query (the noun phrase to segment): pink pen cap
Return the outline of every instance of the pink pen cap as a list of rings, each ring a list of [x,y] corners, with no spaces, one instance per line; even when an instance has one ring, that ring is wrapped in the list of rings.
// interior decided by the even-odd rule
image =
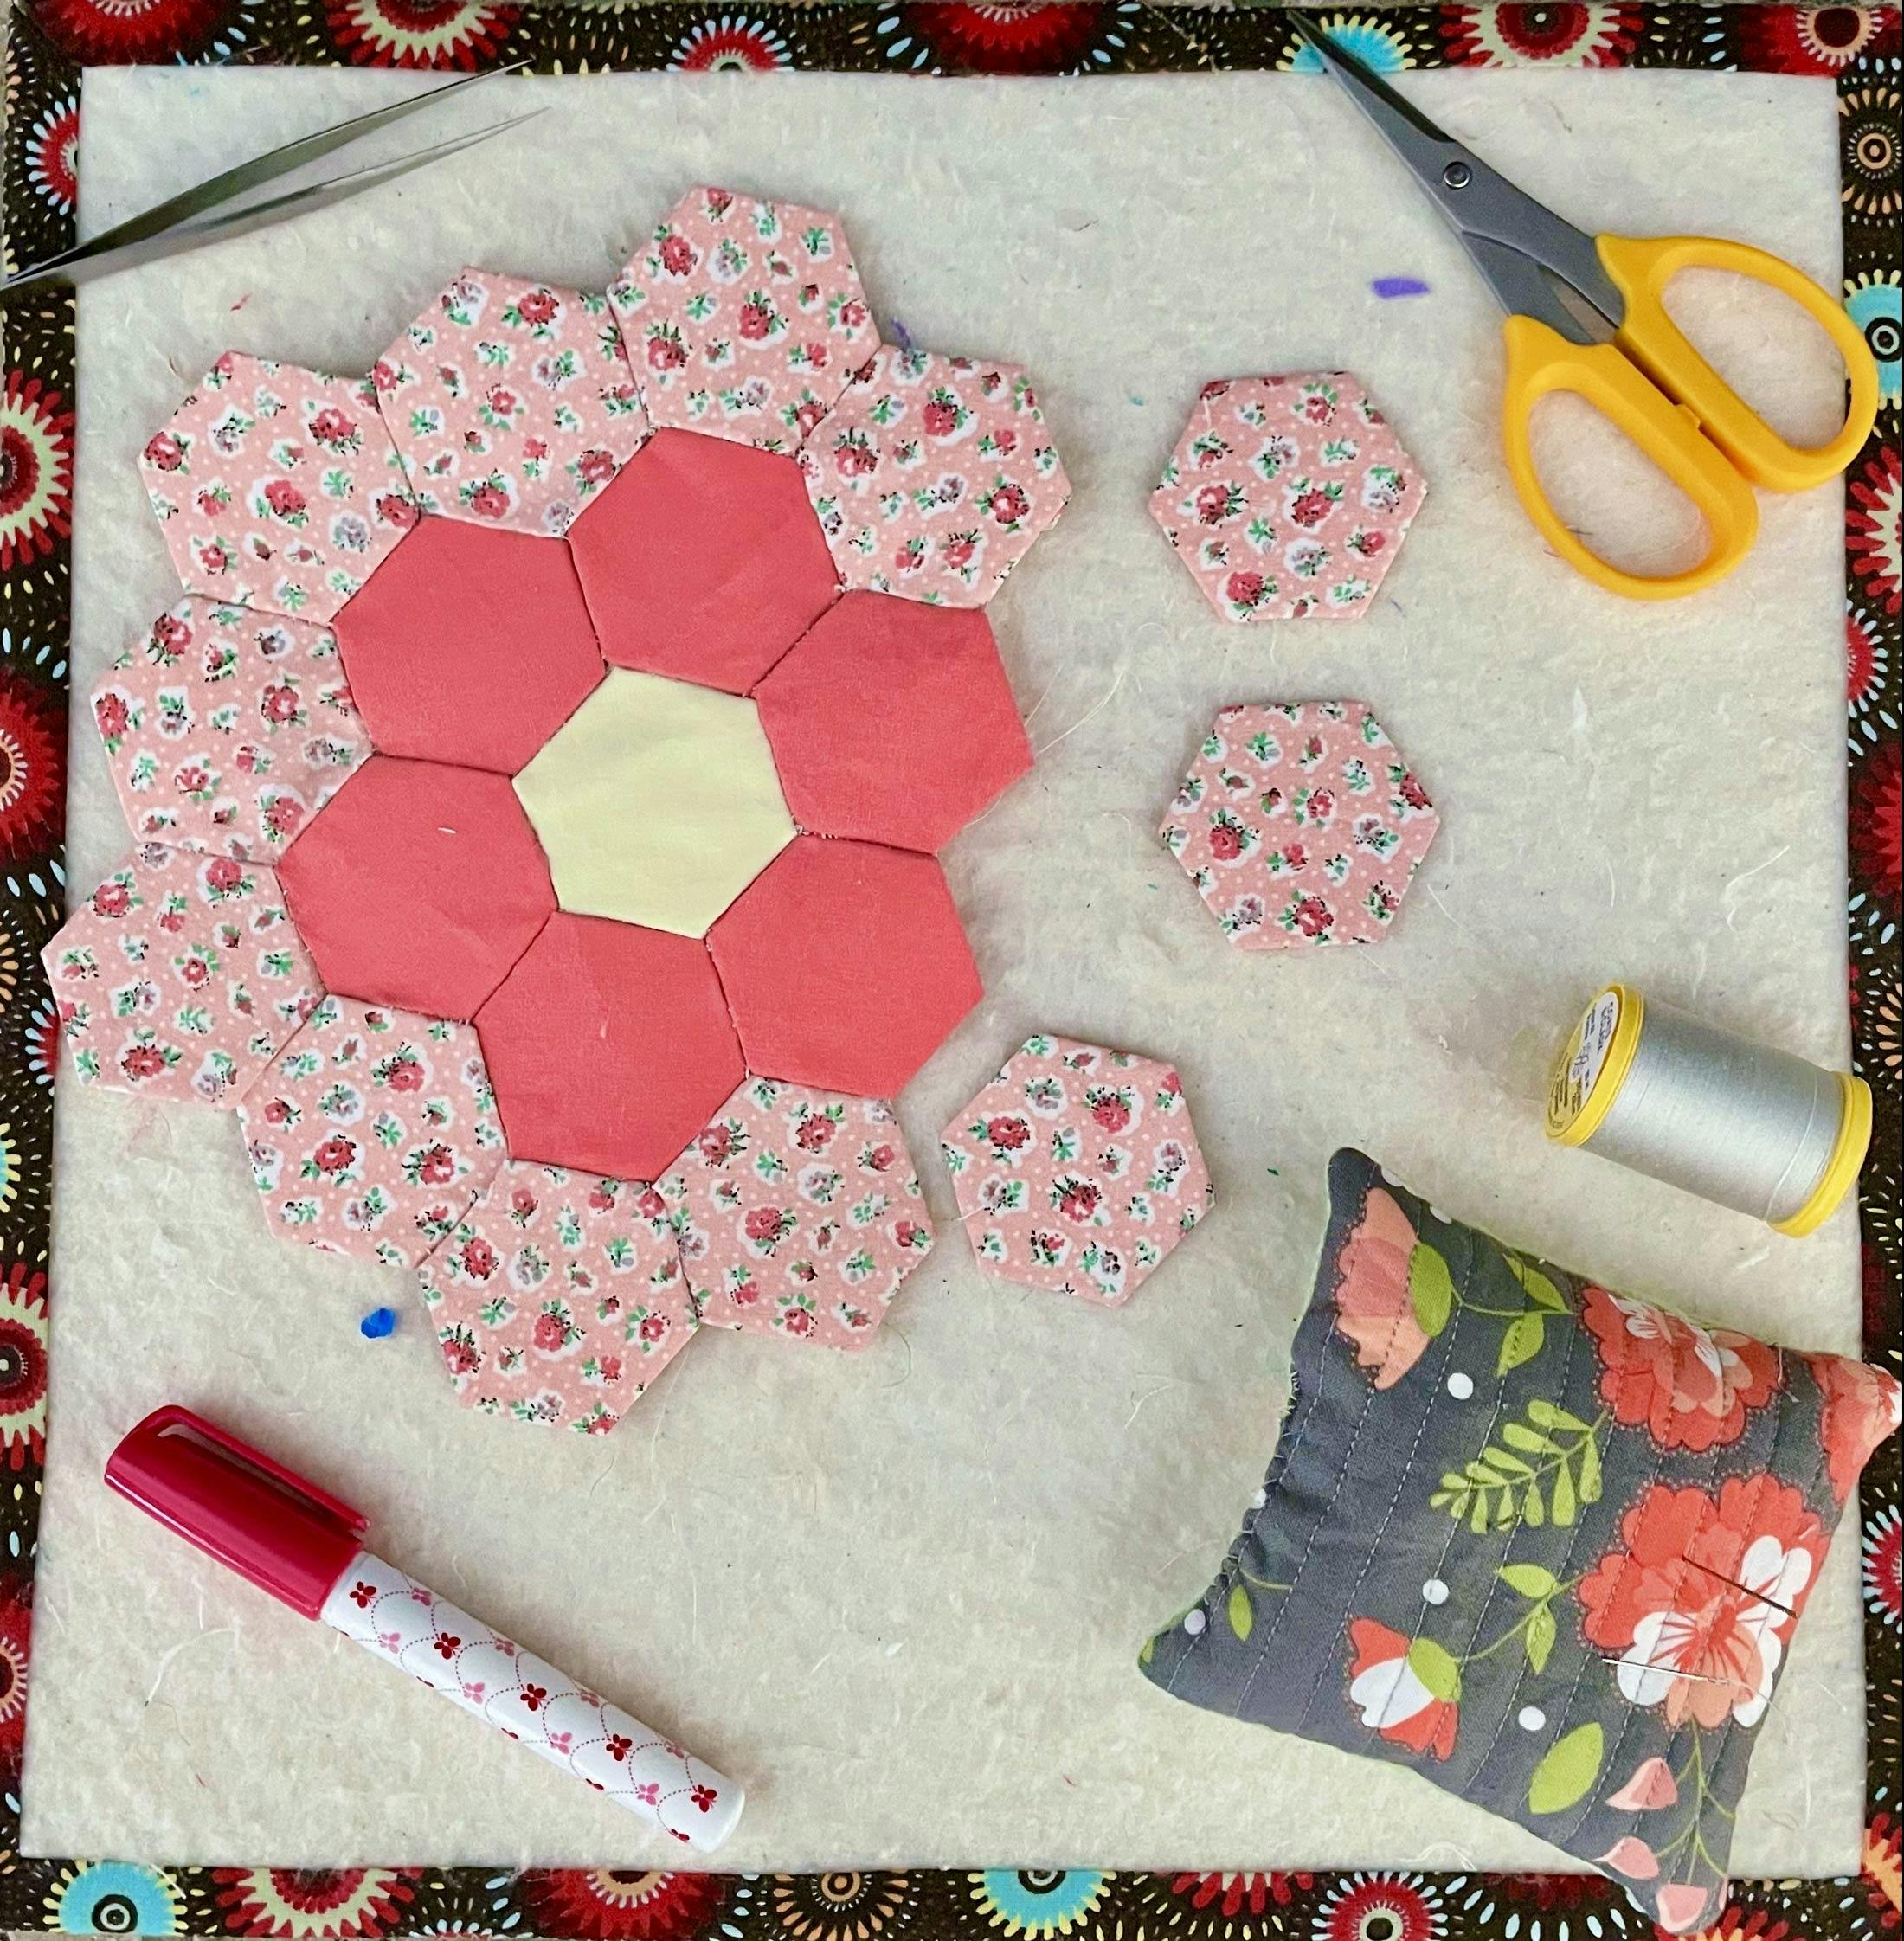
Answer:
[[[362,1513],[320,1489],[247,1443],[177,1404],[157,1409],[125,1436],[106,1462],[106,1482],[180,1536],[305,1616],[317,1620],[335,1583],[361,1551],[367,1522]]]

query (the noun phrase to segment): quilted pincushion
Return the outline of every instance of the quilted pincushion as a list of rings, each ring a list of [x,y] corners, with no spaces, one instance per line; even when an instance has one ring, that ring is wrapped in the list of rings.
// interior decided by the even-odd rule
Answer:
[[[1200,1602],[1143,1648],[1142,1668],[1163,1689],[1209,1708],[1353,1751],[1408,1764],[1447,1790],[1515,1821],[1607,1874],[1669,1932],[1701,1927],[1722,1902],[1734,1810],[1778,1676],[1841,1512],[1870,1452],[1899,1424],[1900,1385],[1883,1372],[1838,1356],[1786,1351],[1616,1293],[1446,1218],[1351,1150],[1330,1164],[1331,1214],[1311,1302],[1294,1344],[1292,1402],[1264,1484],[1223,1567]]]

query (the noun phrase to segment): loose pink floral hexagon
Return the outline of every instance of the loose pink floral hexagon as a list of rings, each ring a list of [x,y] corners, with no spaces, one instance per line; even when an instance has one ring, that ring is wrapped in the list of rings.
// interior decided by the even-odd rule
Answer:
[[[327,620],[360,587],[419,516],[367,379],[347,380],[229,351],[220,358],[164,428],[149,439],[139,460],[151,505],[182,581],[190,592],[286,614]]]
[[[613,315],[601,295],[466,267],[380,357],[371,373],[376,400],[414,492],[427,511],[536,533],[560,536],[641,445],[649,427]]]
[[[1336,371],[1218,381],[1205,387],[1150,501],[1151,512],[1218,614],[1234,622],[1308,617],[1354,618],[1364,612],[1388,571],[1425,493],[1421,471],[1354,376]]]
[[[691,1337],[698,1322],[666,1203],[653,1186],[513,1160],[505,1164],[418,1271],[423,1299],[456,1391],[462,1402],[484,1412],[597,1434],[608,1432]]]
[[[336,638],[326,627],[239,606],[188,597],[160,616],[141,643],[125,651],[93,693],[93,711],[123,808],[136,837],[261,858],[276,857],[371,751],[339,662]]]
[[[1167,813],[1160,833],[1232,942],[1247,950],[1376,942],[1386,934],[1439,825],[1434,806],[1380,723],[1359,701],[1238,705],[1219,713]]]
[[[704,1322],[851,1350],[868,1346],[904,1280],[930,1250],[934,1237],[917,1173],[890,1104],[882,1100],[838,1096],[755,1077],[738,1089],[658,1185],[672,1211],[685,1269]]]
[[[504,1160],[504,1140],[473,1027],[332,996],[325,998],[244,1097],[239,1110],[254,1178],[273,1231],[286,1239],[391,1264],[414,1266],[449,1234]]]
[[[1160,1061],[1042,1033],[1030,1038],[942,1133],[942,1149],[980,1269],[994,1277],[1068,1294],[1108,1307],[1122,1306],[1205,1216],[1214,1197],[1177,1072]]]
[[[810,498],[846,585],[955,606],[982,606],[1067,503],[1071,488],[1026,374],[1017,366],[884,346],[859,370],[831,415],[815,428],[798,453]]]
[[[655,424],[697,430],[777,451],[791,452],[837,400],[851,373],[876,347],[871,312],[839,219],[830,213],[704,186],[682,197],[611,285],[608,297],[621,324],[649,415]]]
[[[273,871],[232,857],[150,844],[105,880],[46,946],[42,956],[78,1082],[158,1097],[234,1107],[324,996],[312,961],[291,924]]]

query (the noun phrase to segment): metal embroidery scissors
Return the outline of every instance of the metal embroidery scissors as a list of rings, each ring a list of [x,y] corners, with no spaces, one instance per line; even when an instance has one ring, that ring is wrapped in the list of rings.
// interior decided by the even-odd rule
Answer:
[[[457,80],[304,137],[199,183],[123,223],[27,268],[0,285],[0,298],[48,281],[72,284],[228,238],[344,201],[474,145],[534,118],[540,109],[443,140],[421,151],[288,188],[284,178],[397,122],[440,105],[447,97],[499,74],[516,72],[527,64],[521,61]]]
[[[1807,490],[1843,472],[1872,428],[1878,399],[1877,367],[1862,335],[1842,305],[1802,272],[1777,256],[1731,240],[1691,236],[1640,238],[1582,233],[1513,185],[1418,112],[1303,13],[1290,9],[1287,18],[1400,157],[1451,228],[1507,312],[1503,438],[1507,466],[1522,507],[1552,547],[1579,573],[1613,593],[1656,600],[1691,594],[1730,574],[1753,546],[1759,518],[1753,485],[1785,492]],[[1823,328],[1842,357],[1849,379],[1849,408],[1840,432],[1815,448],[1790,444],[1736,395],[1669,318],[1661,298],[1672,276],[1691,267],[1727,271],[1760,280],[1795,301]],[[1573,392],[1599,411],[1679,488],[1703,516],[1710,541],[1705,558],[1685,571],[1656,576],[1630,573],[1598,557],[1560,517],[1547,498],[1533,461],[1528,425],[1537,402],[1555,392]]]

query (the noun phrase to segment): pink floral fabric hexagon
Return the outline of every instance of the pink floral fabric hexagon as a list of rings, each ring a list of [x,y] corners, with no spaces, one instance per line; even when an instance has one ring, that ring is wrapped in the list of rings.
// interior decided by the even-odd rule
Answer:
[[[601,1433],[707,1321],[842,1348],[865,1347],[933,1236],[889,1099],[980,995],[957,912],[932,852],[1027,766],[1027,748],[989,628],[970,615],[944,679],[921,677],[929,605],[981,606],[1065,503],[1064,474],[1025,374],[1013,366],[883,349],[840,221],[832,213],[699,187],[668,211],[603,295],[474,267],[463,269],[360,379],[228,352],[143,448],[141,472],[186,595],[128,648],[91,698],[116,789],[142,848],[46,948],[75,1077],[100,1088],[235,1106],[267,1224],[281,1238],[413,1269],[456,1393],[495,1416]],[[865,781],[882,745],[942,739],[945,683],[987,703],[912,795]],[[877,492],[829,520],[819,453],[876,448]],[[815,637],[852,588],[885,595]],[[538,630],[561,653],[518,651]]]
[[[1151,513],[1219,615],[1235,623],[1312,617],[1354,618],[1364,613],[1386,575],[1425,494],[1423,474],[1360,383],[1348,372],[1331,371],[1215,381],[1205,386],[1150,500]]]
[[[757,1078],[737,1090],[659,1187],[672,1209],[684,1263],[704,1323],[854,1349],[868,1346],[886,1308],[935,1242],[917,1174],[889,1102],[828,1095]]]
[[[878,347],[872,316],[839,216],[827,212],[745,196],[712,187],[693,190],[672,208],[608,288],[608,297],[632,346],[653,423],[702,431],[778,452],[793,452],[833,406],[852,370]]]
[[[1215,1196],[1176,1070],[1157,1060],[1047,1034],[1029,1038],[942,1133],[942,1150],[979,1268],[993,1277],[1056,1291],[1107,1307],[1122,1306],[1205,1217]]]
[[[371,752],[343,674],[335,634],[313,623],[240,606],[189,597],[158,617],[142,642],[127,648],[93,697],[93,714],[126,819],[137,838],[265,859],[276,856]]]
[[[45,956],[60,1025],[77,1081],[178,1101],[196,1100],[231,1109],[316,1007],[322,994],[311,957],[291,925],[273,871],[237,858],[150,844],[101,883],[59,933]]]
[[[814,429],[801,450],[801,462],[809,493],[843,580],[850,586],[958,607],[982,606],[1068,502],[1071,488],[1026,372],[1015,366],[883,346],[854,376],[829,421]]]
[[[1245,950],[1293,948],[1377,942],[1387,934],[1438,827],[1438,817],[1426,793],[1373,714],[1359,701],[1235,705],[1217,715],[1165,816],[1159,833],[1231,942]]]
[[[384,352],[370,373],[377,400],[413,492],[424,511],[538,533],[562,535],[591,498],[612,480],[648,434],[647,417],[605,297],[466,267]]]
[[[691,1338],[698,1322],[666,1204],[652,1186],[513,1160],[505,1165],[419,1270],[424,1303],[459,1396],[479,1411],[531,1422],[565,1424],[585,1434],[605,1434]]]
[[[326,620],[356,593],[419,516],[369,379],[344,380],[234,352],[220,357],[169,423],[149,440],[140,457],[149,498],[182,581],[190,592],[281,614]]]
[[[445,1239],[503,1160],[502,1141],[488,1077],[474,1032],[466,1025],[363,1004],[333,995],[325,997],[237,1102],[255,1184],[272,1221],[284,1235],[325,1250],[413,1267]]]

